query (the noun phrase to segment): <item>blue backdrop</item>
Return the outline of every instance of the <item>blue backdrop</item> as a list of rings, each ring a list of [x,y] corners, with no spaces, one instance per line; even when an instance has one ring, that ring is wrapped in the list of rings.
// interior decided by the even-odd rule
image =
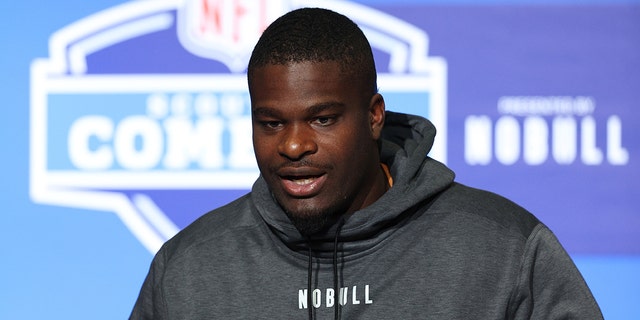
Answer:
[[[4,115],[0,129],[3,148],[1,195],[5,207],[0,214],[0,319],[120,319],[128,317],[154,252],[161,243],[199,215],[246,192],[255,175],[247,134],[248,100],[244,87],[243,60],[261,23],[233,29],[233,18],[219,25],[190,25],[197,18],[177,9],[176,1],[69,0],[53,2],[27,0],[0,3],[2,52],[0,61]],[[440,131],[432,155],[455,169],[459,182],[501,193],[532,211],[556,233],[584,275],[607,319],[640,319],[640,206],[631,200],[640,198],[640,115],[636,111],[640,97],[640,1],[571,0],[557,1],[514,0],[510,1],[377,1],[346,1],[346,7],[371,39],[381,77],[380,88],[391,110],[419,113],[432,119]],[[246,16],[264,22],[278,15],[281,3],[255,1]],[[181,149],[185,140],[196,150],[212,150],[211,154]],[[344,4],[322,3],[340,10]]]

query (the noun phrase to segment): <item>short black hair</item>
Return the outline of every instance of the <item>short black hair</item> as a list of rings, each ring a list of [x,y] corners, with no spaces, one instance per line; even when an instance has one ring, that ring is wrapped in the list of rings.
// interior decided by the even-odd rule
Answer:
[[[319,8],[304,8],[291,11],[280,17],[267,27],[254,48],[248,66],[248,80],[250,86],[254,70],[267,65],[283,65],[300,62],[321,62],[334,61],[339,64],[342,72],[360,77],[371,90],[371,96],[377,92],[377,76],[371,47],[366,37],[360,28],[351,20],[347,17],[331,10]]]

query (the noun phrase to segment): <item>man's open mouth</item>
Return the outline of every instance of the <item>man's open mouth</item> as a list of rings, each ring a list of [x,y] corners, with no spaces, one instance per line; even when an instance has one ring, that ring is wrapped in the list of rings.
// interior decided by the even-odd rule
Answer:
[[[281,177],[281,180],[284,191],[288,194],[295,197],[309,197],[317,194],[324,184],[326,180],[326,175],[322,174],[323,175],[301,176],[287,176]]]

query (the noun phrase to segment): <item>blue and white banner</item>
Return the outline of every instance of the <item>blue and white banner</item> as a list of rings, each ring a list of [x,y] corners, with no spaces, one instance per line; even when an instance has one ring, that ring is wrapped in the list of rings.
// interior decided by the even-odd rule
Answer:
[[[130,2],[93,15],[54,33],[50,40],[50,58],[33,61],[31,77],[31,197],[35,202],[90,209],[113,211],[150,252],[155,253],[163,243],[205,211],[230,201],[250,189],[258,174],[252,150],[250,105],[244,72],[252,49],[263,29],[274,20],[291,9],[311,5],[308,1],[282,1],[258,2],[244,1],[173,0]],[[351,15],[366,33],[372,44],[389,62],[380,69],[380,85],[388,103],[432,119],[441,131],[432,155],[444,161],[446,157],[446,114],[445,95],[446,65],[444,59],[427,57],[427,35],[423,30],[382,12],[358,4],[340,1],[326,1],[323,6]]]

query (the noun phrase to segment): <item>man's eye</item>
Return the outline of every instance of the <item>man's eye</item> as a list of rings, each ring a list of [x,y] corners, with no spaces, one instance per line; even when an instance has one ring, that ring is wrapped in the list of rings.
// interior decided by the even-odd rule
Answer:
[[[260,122],[263,127],[270,129],[276,129],[282,126],[282,122],[278,121],[262,121]]]
[[[322,126],[327,126],[333,124],[335,119],[332,117],[328,117],[319,117],[314,120],[315,123]]]

